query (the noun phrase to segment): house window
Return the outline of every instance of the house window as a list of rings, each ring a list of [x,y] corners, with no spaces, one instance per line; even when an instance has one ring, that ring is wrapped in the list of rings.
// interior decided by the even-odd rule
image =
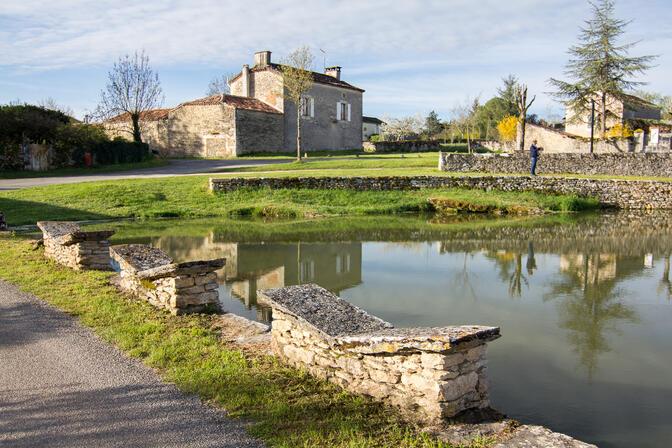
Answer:
[[[337,120],[344,121],[351,121],[351,107],[350,103],[342,102],[337,102]]]
[[[301,101],[301,116],[304,117],[314,117],[314,98],[310,97],[304,97]]]

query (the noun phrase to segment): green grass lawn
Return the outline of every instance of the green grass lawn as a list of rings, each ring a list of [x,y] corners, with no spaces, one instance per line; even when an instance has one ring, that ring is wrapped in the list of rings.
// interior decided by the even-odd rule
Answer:
[[[553,196],[530,192],[508,192],[452,189],[436,189],[405,191],[374,191],[295,189],[243,189],[229,193],[210,194],[208,190],[208,176],[185,176],[169,178],[132,179],[64,184],[0,192],[0,208],[5,214],[9,225],[32,224],[39,220],[88,220],[136,217],[266,216],[349,215],[393,214],[427,212],[433,211],[427,200],[428,197],[437,197],[502,208],[518,206],[564,211],[597,207],[597,201],[568,196]]]
[[[450,446],[404,422],[395,410],[374,401],[350,394],[334,385],[311,377],[306,372],[285,366],[273,357],[244,352],[225,343],[219,332],[217,316],[204,314],[175,316],[153,308],[146,303],[120,294],[109,284],[111,273],[70,270],[44,258],[42,249],[34,250],[21,238],[0,234],[0,278],[15,283],[24,291],[32,293],[78,318],[81,323],[94,329],[98,336],[155,369],[167,380],[186,392],[199,395],[202,399],[226,410],[228,417],[239,417],[252,422],[248,427],[250,434],[266,441],[270,447],[352,447],[437,448]],[[478,438],[469,446],[474,448],[488,446],[489,440]]]
[[[336,169],[341,170],[364,169],[388,169],[419,168],[438,168],[438,152],[430,153],[418,153],[401,155],[397,154],[373,155],[369,154],[356,157],[354,156],[346,158],[336,158],[332,160],[315,160],[310,158],[304,159],[300,162],[285,163],[253,167],[239,167],[220,170],[217,172],[245,172],[303,170]]]
[[[86,168],[84,167],[62,168],[39,172],[37,171],[0,171],[0,179],[10,179],[26,178],[49,177],[83,175],[125,171],[145,168],[149,168],[167,165],[167,161],[154,160],[141,162],[120,164]]]

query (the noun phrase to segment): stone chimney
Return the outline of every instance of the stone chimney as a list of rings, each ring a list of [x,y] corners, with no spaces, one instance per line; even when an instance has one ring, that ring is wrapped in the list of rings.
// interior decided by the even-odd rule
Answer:
[[[250,72],[249,65],[245,64],[242,67],[241,77],[242,89],[242,96],[249,97],[250,95]]]
[[[325,70],[325,74],[326,74],[335,78],[340,81],[341,71],[342,66],[333,66],[331,67],[326,67]]]
[[[255,66],[265,67],[269,65],[271,62],[271,51],[258,51],[260,52],[255,52],[254,57]]]

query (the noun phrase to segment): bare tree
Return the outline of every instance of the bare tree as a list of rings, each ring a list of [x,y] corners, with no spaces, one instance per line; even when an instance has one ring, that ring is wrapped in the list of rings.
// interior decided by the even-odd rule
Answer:
[[[103,119],[108,119],[114,116],[126,113],[129,115],[132,125],[133,142],[142,142],[141,136],[140,123],[141,114],[145,111],[160,107],[163,101],[163,96],[158,76],[149,65],[149,58],[143,50],[140,54],[136,51],[133,57],[126,55],[118,60],[108,74],[108,83],[105,89],[101,91],[101,99],[96,114]]]
[[[50,110],[57,111],[62,113],[70,117],[74,117],[74,113],[73,109],[68,106],[59,105],[52,97],[47,97],[49,98],[44,99],[39,102],[39,106],[45,109]]]
[[[284,95],[288,99],[296,106],[297,114],[297,161],[301,161],[301,118],[303,105],[307,101],[305,94],[312,88],[313,80],[312,68],[314,57],[307,46],[302,46],[281,60],[283,73],[284,89]]]
[[[465,103],[457,103],[452,110],[454,124],[459,129],[461,134],[466,136],[468,151],[470,154],[472,151],[471,144],[471,140],[473,136],[472,130],[475,116],[480,104],[480,97],[478,96],[473,99],[467,98]]]
[[[206,91],[206,96],[213,96],[219,94],[230,94],[229,80],[233,77],[230,73],[226,75],[223,75],[214,77],[210,82]]]
[[[536,98],[536,94],[528,104],[527,99],[527,93],[528,89],[525,84],[516,84],[514,91],[515,104],[518,115],[518,128],[519,132],[517,134],[520,139],[519,146],[520,151],[524,151],[524,145],[527,111]]]

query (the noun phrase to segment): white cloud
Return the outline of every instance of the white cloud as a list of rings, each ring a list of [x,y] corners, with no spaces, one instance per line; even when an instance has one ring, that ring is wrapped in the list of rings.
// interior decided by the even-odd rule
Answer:
[[[8,82],[19,82],[26,73],[47,77],[68,70],[105,70],[121,55],[144,49],[160,73],[178,72],[186,67],[225,73],[236,70],[244,63],[250,63],[254,50],[272,49],[275,59],[304,44],[311,46],[316,56],[316,66],[322,66],[321,47],[327,51],[327,64],[343,65],[345,80],[367,89],[364,101],[376,110],[389,107],[392,114],[398,106],[418,110],[448,108],[455,99],[477,94],[492,95],[503,76],[513,72],[539,93],[546,89],[545,80],[552,76],[561,77],[568,47],[575,42],[578,28],[590,12],[585,0],[521,0],[505,2],[498,0],[415,0],[342,0],[338,2],[324,0],[230,1],[224,0],[131,2],[63,0],[46,3],[42,0],[7,0],[0,5],[0,97],[16,95],[2,90]],[[644,39],[635,51],[662,53],[672,44],[672,29],[667,19],[672,11],[668,0],[650,0],[645,10],[632,2],[619,1],[617,12],[624,17],[635,17],[629,40]],[[660,66],[652,71],[652,90],[672,92],[672,81],[665,75],[672,67],[672,61],[665,55],[658,60]],[[192,91],[198,96],[206,86],[199,86]],[[55,96],[51,91],[42,96]]]

